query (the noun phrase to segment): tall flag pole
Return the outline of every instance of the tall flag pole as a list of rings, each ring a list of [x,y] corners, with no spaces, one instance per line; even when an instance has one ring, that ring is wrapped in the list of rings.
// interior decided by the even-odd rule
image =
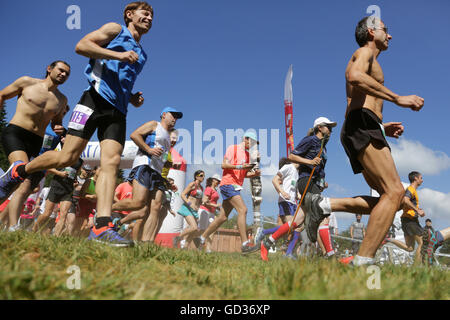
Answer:
[[[284,95],[285,117],[286,141],[286,145],[287,157],[289,154],[294,148],[293,127],[293,99],[292,84],[293,70],[292,65],[290,65],[285,81]]]

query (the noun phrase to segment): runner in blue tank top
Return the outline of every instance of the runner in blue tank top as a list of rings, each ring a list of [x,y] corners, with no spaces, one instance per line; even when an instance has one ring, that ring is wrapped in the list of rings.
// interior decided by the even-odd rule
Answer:
[[[30,162],[17,167],[17,172],[21,179],[34,172],[49,168],[58,168],[70,166],[78,160],[95,130],[98,130],[98,138],[100,142],[101,152],[100,165],[101,169],[97,182],[97,213],[96,224],[91,230],[89,239],[102,242],[114,246],[132,246],[133,242],[124,239],[114,230],[111,219],[111,209],[115,187],[116,175],[119,166],[125,140],[127,107],[129,102],[136,107],[143,105],[144,99],[141,92],[132,93],[134,83],[148,58],[140,44],[141,37],[152,28],[153,9],[147,2],[133,2],[126,6],[124,12],[125,25],[114,23],[107,23],[100,28],[88,34],[80,40],[75,49],[77,53],[90,58],[89,63],[85,71],[89,86],[74,109],[69,124],[65,143],[61,152],[50,151]],[[2,183],[0,187],[11,187],[20,182],[11,180]]]

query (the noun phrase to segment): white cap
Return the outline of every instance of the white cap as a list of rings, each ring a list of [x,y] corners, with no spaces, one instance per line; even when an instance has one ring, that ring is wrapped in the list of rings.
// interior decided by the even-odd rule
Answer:
[[[215,174],[211,177],[214,179],[218,180],[220,182],[221,181],[221,177],[217,174]]]
[[[318,126],[319,125],[331,125],[329,126],[334,127],[338,124],[335,122],[333,122],[328,119],[329,118],[323,117],[318,117],[314,122],[314,128]]]

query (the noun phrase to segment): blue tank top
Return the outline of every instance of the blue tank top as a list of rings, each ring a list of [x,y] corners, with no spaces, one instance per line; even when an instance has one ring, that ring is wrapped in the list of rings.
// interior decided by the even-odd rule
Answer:
[[[85,74],[91,86],[108,102],[126,115],[127,113],[127,108],[134,83],[138,75],[141,71],[147,59],[147,55],[139,44],[135,40],[126,26],[122,26],[122,30],[105,48],[118,52],[135,51],[139,57],[138,61],[133,64],[131,64],[117,60],[97,59],[90,59],[89,63],[85,70]]]
[[[45,136],[44,134],[43,142],[39,155],[43,154],[45,152],[50,150],[54,150],[60,142],[60,136],[55,133],[54,132],[50,124],[49,124],[46,129]]]

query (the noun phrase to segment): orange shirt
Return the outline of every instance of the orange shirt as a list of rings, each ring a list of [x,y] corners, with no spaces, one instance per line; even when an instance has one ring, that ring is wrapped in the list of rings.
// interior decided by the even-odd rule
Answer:
[[[133,189],[131,184],[127,182],[122,182],[124,183],[119,184],[116,189],[115,192],[116,195],[119,200],[132,198],[132,189]],[[131,212],[129,211],[121,211],[122,214],[128,214]]]
[[[236,165],[241,165],[249,163],[249,155],[248,151],[246,151],[242,145],[233,145],[229,146],[223,159],[227,159],[229,164]],[[223,176],[221,181],[220,186],[227,185],[237,185],[242,186],[248,170],[223,169]]]

